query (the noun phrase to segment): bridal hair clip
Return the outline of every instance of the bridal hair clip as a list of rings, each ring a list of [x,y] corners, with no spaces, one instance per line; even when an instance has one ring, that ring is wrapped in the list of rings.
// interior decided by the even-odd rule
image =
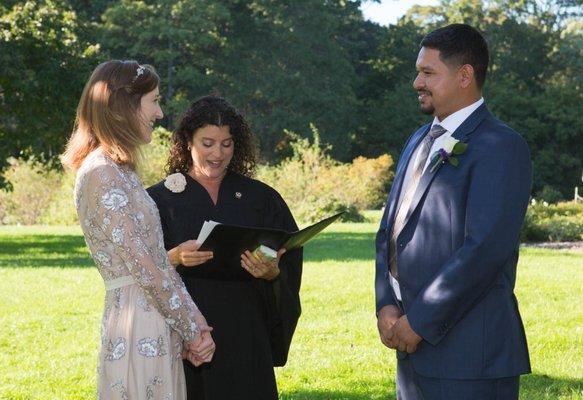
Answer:
[[[143,66],[138,66],[137,71],[136,69],[136,74],[133,79],[132,82],[133,83],[135,83],[138,78],[142,75],[143,75],[145,71],[145,67]]]

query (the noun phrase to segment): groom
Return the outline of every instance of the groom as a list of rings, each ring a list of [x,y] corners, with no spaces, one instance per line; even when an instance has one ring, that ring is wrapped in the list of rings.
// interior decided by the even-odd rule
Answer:
[[[418,94],[421,111],[434,117],[432,122],[422,127],[410,136],[401,154],[376,241],[376,305],[380,338],[384,345],[397,351],[397,398],[407,400],[509,400],[518,398],[520,375],[531,372],[525,334],[514,292],[520,230],[523,222],[531,188],[531,162],[528,146],[520,135],[493,116],[484,103],[482,92],[489,60],[487,43],[477,30],[467,25],[454,24],[433,31],[422,40],[416,64],[417,75],[412,85]]]

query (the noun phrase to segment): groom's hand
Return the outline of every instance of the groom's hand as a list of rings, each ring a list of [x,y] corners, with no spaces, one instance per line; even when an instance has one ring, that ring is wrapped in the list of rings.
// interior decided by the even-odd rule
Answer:
[[[394,334],[392,330],[393,325],[396,323],[401,316],[401,313],[397,306],[391,305],[387,305],[379,310],[377,324],[378,329],[381,341],[387,347],[392,349],[396,349],[397,343],[393,341]]]
[[[410,354],[416,352],[417,346],[421,341],[422,337],[417,334],[411,327],[405,314],[397,320],[391,329],[392,333],[392,342],[396,344],[396,348],[400,351],[406,352]]]

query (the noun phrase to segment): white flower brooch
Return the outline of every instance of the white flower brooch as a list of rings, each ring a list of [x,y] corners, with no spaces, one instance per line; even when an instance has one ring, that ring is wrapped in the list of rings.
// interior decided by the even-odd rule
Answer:
[[[178,193],[183,192],[186,186],[186,180],[183,174],[179,173],[175,173],[166,177],[164,184],[165,187],[174,193]]]

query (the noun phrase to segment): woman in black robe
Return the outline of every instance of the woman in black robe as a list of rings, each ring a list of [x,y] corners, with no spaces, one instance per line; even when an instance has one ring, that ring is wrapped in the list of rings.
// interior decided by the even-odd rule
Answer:
[[[286,362],[290,344],[300,313],[299,292],[302,268],[302,250],[278,251],[278,257],[271,261],[260,254],[258,259],[248,252],[241,254],[241,268],[221,268],[209,262],[213,254],[207,251],[197,251],[199,245],[195,241],[205,220],[236,225],[275,228],[291,231],[298,230],[289,208],[277,191],[265,184],[251,178],[255,168],[256,148],[248,125],[241,114],[224,99],[208,95],[194,102],[183,117],[172,138],[172,147],[167,168],[171,175],[147,190],[160,211],[166,249],[190,293],[214,330],[212,334],[216,344],[216,352],[211,363],[197,368],[185,362],[185,373],[189,399],[222,400],[236,399],[240,400],[277,399],[278,395],[273,366],[282,366]]]

